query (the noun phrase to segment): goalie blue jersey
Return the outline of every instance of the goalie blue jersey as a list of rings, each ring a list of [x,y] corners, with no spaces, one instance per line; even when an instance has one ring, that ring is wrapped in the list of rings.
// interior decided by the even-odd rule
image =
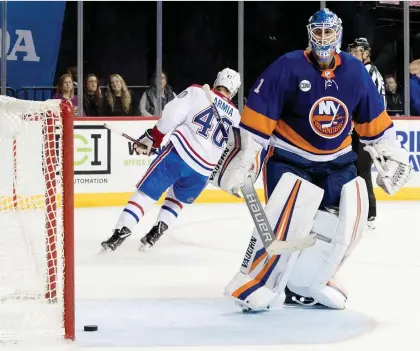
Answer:
[[[353,125],[362,142],[368,143],[386,137],[395,138],[395,132],[392,121],[385,109],[384,102],[363,64],[351,55],[342,52],[335,54],[332,68],[325,70],[321,70],[311,62],[309,51],[294,51],[281,57],[268,67],[257,80],[251,90],[241,118],[241,126],[250,132],[255,140],[265,147],[271,145],[292,152],[312,161],[329,161],[351,150],[351,133]]]

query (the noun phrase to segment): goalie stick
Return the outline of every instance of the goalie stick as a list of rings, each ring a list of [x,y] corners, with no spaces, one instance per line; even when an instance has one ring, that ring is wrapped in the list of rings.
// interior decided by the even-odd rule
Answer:
[[[258,233],[265,249],[270,256],[299,251],[311,246],[315,243],[317,237],[316,234],[311,234],[302,238],[299,238],[287,241],[283,241],[276,239],[276,236],[273,231],[264,211],[255,189],[250,178],[248,177],[245,185],[240,188],[244,197],[246,203],[253,220]],[[207,99],[222,130],[225,130],[224,135],[228,135],[215,105],[214,102],[209,85],[205,84],[202,88],[206,95]]]

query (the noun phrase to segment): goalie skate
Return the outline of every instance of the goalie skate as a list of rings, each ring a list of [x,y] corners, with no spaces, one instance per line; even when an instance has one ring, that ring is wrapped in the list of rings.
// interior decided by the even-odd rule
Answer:
[[[149,233],[144,236],[141,240],[140,248],[139,249],[140,251],[144,251],[145,249],[153,247],[163,234],[168,228],[168,227],[165,222],[160,221],[157,225],[153,226]]]
[[[117,247],[118,247],[123,243],[125,239],[131,235],[131,231],[128,228],[124,227],[123,228],[114,230],[114,232],[112,236],[107,240],[101,243],[102,249],[103,247],[103,251],[115,251]]]
[[[286,286],[285,290],[285,294],[286,298],[284,302],[285,305],[290,306],[294,306],[298,305],[306,307],[310,307],[316,305],[321,305],[316,303],[313,298],[309,297],[305,297],[300,295],[293,292]]]

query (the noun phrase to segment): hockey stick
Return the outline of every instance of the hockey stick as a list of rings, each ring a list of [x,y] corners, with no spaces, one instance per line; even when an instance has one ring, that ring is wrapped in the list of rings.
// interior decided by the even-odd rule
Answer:
[[[258,196],[250,178],[248,177],[245,185],[240,188],[244,196],[245,201],[253,219],[256,228],[266,250],[269,255],[278,255],[284,253],[290,253],[296,251],[300,251],[315,244],[316,234],[311,234],[302,238],[299,238],[287,241],[282,241],[277,239],[272,229],[260,202]]]
[[[300,251],[310,246],[314,245],[316,238],[316,234],[311,234],[305,237],[287,241],[277,240],[264,211],[255,189],[249,176],[245,185],[240,188],[261,240],[267,253],[272,256],[296,251]],[[224,130],[224,126],[213,100],[209,85],[205,84],[202,88],[206,95],[208,102],[212,108],[217,121]]]
[[[335,120],[336,116],[338,112],[338,107],[334,114],[330,122],[330,123],[323,125],[322,124],[322,129],[329,128],[333,125],[333,123]]]
[[[135,143],[138,143],[138,141],[125,133],[119,131],[115,129],[108,124],[104,123],[103,126],[107,129],[126,138],[127,139]]]
[[[125,133],[119,131],[112,127],[108,124],[104,123],[103,126],[104,127],[109,130],[133,142],[134,143],[139,144],[138,140],[130,136]],[[159,146],[159,148],[153,153],[157,154],[161,151]]]

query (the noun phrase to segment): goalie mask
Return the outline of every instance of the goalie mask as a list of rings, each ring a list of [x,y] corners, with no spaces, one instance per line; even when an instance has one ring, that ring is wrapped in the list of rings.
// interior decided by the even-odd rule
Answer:
[[[232,99],[237,93],[241,85],[240,74],[237,72],[229,68],[224,69],[218,73],[217,77],[213,85],[214,88],[218,86],[222,86],[226,88],[230,93],[231,94],[230,99]]]
[[[342,39],[342,20],[334,13],[327,9],[323,9],[316,12],[309,20],[307,27],[309,39],[309,46],[319,63],[325,63],[330,61],[334,53],[339,51],[339,47]]]

